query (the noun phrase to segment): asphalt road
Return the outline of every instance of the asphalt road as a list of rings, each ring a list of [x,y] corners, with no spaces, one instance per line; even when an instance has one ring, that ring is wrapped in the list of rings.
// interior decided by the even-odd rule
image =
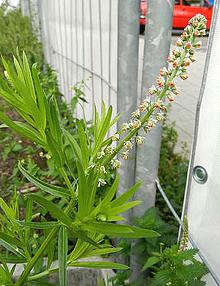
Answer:
[[[176,101],[172,105],[171,109],[168,116],[168,120],[171,122],[175,122],[176,126],[179,136],[178,151],[181,147],[181,142],[186,142],[189,150],[191,146],[194,129],[194,123],[195,119],[197,102],[199,97],[199,93],[202,80],[203,73],[206,55],[208,37],[205,37],[201,39],[202,43],[202,48],[196,52],[195,56],[196,60],[189,68],[189,77],[186,81],[177,80],[177,85],[179,89],[180,93],[176,98]],[[143,45],[144,41],[143,36],[140,36],[140,61],[143,61]],[[172,49],[176,42],[177,36],[172,36],[172,40],[171,49]]]

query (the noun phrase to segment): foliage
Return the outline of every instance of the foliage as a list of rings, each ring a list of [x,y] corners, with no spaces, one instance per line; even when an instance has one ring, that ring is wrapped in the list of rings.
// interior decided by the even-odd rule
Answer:
[[[159,252],[154,252],[152,257],[148,259],[143,268],[145,270],[152,268],[156,273],[151,281],[150,285],[155,286],[171,285],[180,286],[184,285],[197,286],[207,285],[202,279],[204,275],[208,273],[206,266],[195,257],[198,252],[198,249],[187,249],[188,241],[188,225],[186,217],[184,220],[184,230],[182,239],[179,245],[173,245],[169,248],[164,249]]]
[[[145,265],[144,269],[152,268],[156,264],[158,265],[153,268],[156,273],[150,284],[150,285],[155,286],[173,285],[178,286],[186,285],[195,286],[201,286],[207,284],[201,280],[204,275],[207,274],[207,270],[203,263],[202,263],[195,258],[196,253],[197,254],[198,250],[194,249],[189,249],[182,251],[179,250],[178,245],[174,245],[170,248],[166,248],[160,253],[154,253],[154,256],[150,257]]]
[[[22,16],[20,9],[17,8],[13,9],[8,6],[7,1],[4,1],[0,6],[0,29],[1,33],[0,50],[1,54],[6,60],[10,60],[13,54],[17,54],[16,53],[18,46],[20,51],[25,50],[28,57],[28,59],[31,63],[38,62],[42,68],[43,62],[42,44],[38,40],[37,36],[35,32],[33,32],[31,21],[29,17]],[[4,66],[0,65],[0,73],[2,74]]]
[[[10,258],[3,251],[0,258],[8,263],[13,258],[16,262],[27,262],[27,266],[15,285],[24,285],[30,278],[31,281],[38,280],[39,274],[42,278],[57,269],[50,269],[53,260],[59,257],[59,275],[61,285],[66,285],[66,266],[76,266],[127,269],[123,265],[115,263],[84,263],[77,260],[81,258],[95,255],[112,253],[121,250],[103,242],[105,236],[138,238],[143,237],[154,237],[158,235],[155,231],[127,225],[119,225],[112,223],[123,219],[119,214],[139,204],[139,201],[126,202],[134,195],[140,184],[139,182],[121,196],[115,199],[115,194],[119,181],[119,175],[115,178],[114,183],[108,187],[108,193],[96,204],[95,197],[98,188],[105,182],[107,170],[111,168],[111,156],[100,157],[101,148],[110,144],[105,139],[107,132],[117,119],[111,119],[112,110],[111,106],[107,111],[103,103],[103,110],[100,117],[96,111],[93,126],[93,137],[89,138],[87,126],[83,120],[77,120],[77,137],[73,136],[63,125],[57,105],[56,98],[45,94],[40,83],[35,63],[30,70],[25,53],[22,58],[14,58],[14,66],[2,59],[6,72],[6,79],[0,78],[0,93],[3,97],[19,114],[22,119],[21,121],[14,120],[4,113],[0,112],[0,118],[5,124],[16,132],[41,146],[48,154],[65,182],[63,187],[53,185],[36,177],[27,170],[21,161],[18,166],[22,174],[39,190],[38,194],[27,192],[27,200],[26,211],[23,217],[20,217],[20,210],[17,197],[12,201],[12,206],[8,205],[1,199],[1,208],[3,212],[1,227],[2,232],[1,239],[3,245],[14,257]],[[37,221],[32,219],[36,217],[33,211],[36,204],[45,210]],[[41,233],[33,247],[31,236],[35,238],[37,229],[41,229]],[[69,240],[76,241],[74,248],[69,252],[67,244]],[[40,261],[45,254],[48,258],[46,270]],[[77,175],[72,172],[74,163]],[[49,221],[44,213],[50,214]],[[70,171],[68,177],[66,170]],[[34,268],[34,273],[29,274]]]
[[[151,238],[143,238],[135,241],[135,252],[140,259],[139,261],[140,265],[144,265],[146,261],[146,258],[151,256],[152,252],[159,252],[161,248],[161,245],[168,247],[176,243],[176,235],[178,228],[163,221],[159,215],[159,209],[152,207],[145,213],[143,217],[135,218],[134,222],[136,226],[143,228],[149,228],[161,234],[159,237]],[[127,282],[133,269],[125,271],[117,271],[117,275],[112,279],[115,286],[126,285],[134,285]],[[119,245],[122,249],[122,254],[125,260],[129,260],[131,252],[131,242],[125,239],[121,240]],[[144,281],[136,281],[137,285],[143,285]],[[144,278],[145,282],[147,279],[145,276]],[[139,278],[143,280],[143,277]],[[160,243],[163,242],[163,244]]]

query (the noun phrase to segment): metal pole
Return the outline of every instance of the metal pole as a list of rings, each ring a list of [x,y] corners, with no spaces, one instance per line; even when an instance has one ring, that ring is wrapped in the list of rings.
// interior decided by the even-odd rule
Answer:
[[[20,1],[21,7],[21,11],[23,16],[27,16],[30,17],[30,5],[29,0],[22,0]]]
[[[119,121],[119,127],[124,122],[128,120],[132,111],[136,108],[137,104],[137,89],[138,67],[138,59],[139,37],[139,0],[119,0],[118,3],[118,82],[117,105],[117,111],[123,115]],[[122,166],[120,169],[121,180],[118,192],[119,195],[126,191],[130,187],[134,184],[135,178],[135,161],[134,157],[135,155],[134,150],[130,156],[130,160],[122,162]]]
[[[155,84],[155,80],[159,74],[160,68],[167,65],[167,60],[169,53],[171,40],[172,20],[174,0],[147,0],[147,22],[145,30],[145,37],[144,56],[142,82],[141,100],[145,100],[148,89],[152,84]],[[140,207],[133,209],[133,216],[142,216],[148,208],[154,206],[156,189],[155,186],[155,180],[157,176],[159,162],[162,127],[157,125],[147,137],[144,146],[140,148],[137,148],[136,167],[136,172],[135,177],[136,181],[143,180],[142,186],[135,196],[136,196],[143,201]],[[140,269],[139,258],[136,252],[135,242],[132,243],[131,258],[131,269],[133,270],[131,280],[136,282],[140,277]]]

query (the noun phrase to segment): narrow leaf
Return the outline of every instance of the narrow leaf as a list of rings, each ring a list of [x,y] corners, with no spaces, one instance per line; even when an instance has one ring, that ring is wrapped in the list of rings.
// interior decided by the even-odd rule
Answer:
[[[151,257],[149,258],[148,259],[146,263],[145,263],[142,269],[142,271],[144,271],[156,264],[160,261],[160,258],[158,257]]]
[[[70,227],[72,223],[72,221],[58,206],[50,201],[49,201],[45,198],[38,195],[33,194],[29,194],[28,197],[46,209],[52,216],[60,221],[65,224],[65,225]]]
[[[69,190],[58,186],[54,186],[44,182],[32,175],[26,170],[25,169],[19,161],[18,166],[18,167],[21,172],[30,182],[43,191],[52,195],[56,197],[60,197],[69,198],[70,195]]]
[[[60,286],[67,286],[67,261],[68,243],[68,236],[66,227],[62,226],[61,226],[59,230],[58,239],[58,253],[59,271],[59,278]]]
[[[105,261],[98,262],[96,261],[94,262],[71,262],[70,266],[75,267],[83,267],[87,268],[102,269],[113,269],[124,270],[129,269],[129,267],[125,265],[118,263],[116,263]]]

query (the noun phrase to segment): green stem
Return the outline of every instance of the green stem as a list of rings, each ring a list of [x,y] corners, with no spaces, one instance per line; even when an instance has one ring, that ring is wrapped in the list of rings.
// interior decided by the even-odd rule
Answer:
[[[70,192],[72,198],[76,197],[75,196],[75,193],[72,187],[72,185],[63,167],[61,168],[59,168],[60,173],[62,176]]]
[[[27,265],[25,269],[20,277],[15,284],[17,286],[22,286],[27,279],[29,275],[29,274],[38,260],[40,258],[47,247],[47,246],[51,241],[57,232],[59,228],[60,227],[54,227],[48,235],[36,253],[27,264]],[[64,169],[62,168],[61,167],[60,171],[71,193],[75,198],[75,194],[72,188],[72,186]],[[70,203],[67,207],[65,211],[65,213],[70,213],[68,212],[72,211],[70,206],[72,206],[73,201],[72,199]]]

